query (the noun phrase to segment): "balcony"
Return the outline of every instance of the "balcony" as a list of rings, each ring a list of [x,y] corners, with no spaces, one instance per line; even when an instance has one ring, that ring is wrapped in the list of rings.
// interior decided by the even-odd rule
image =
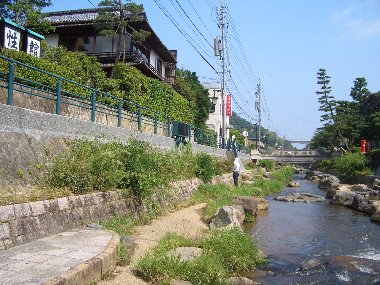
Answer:
[[[135,67],[139,70],[145,75],[152,78],[167,82],[169,84],[174,84],[175,75],[169,76],[165,76],[149,63],[147,59],[137,51],[130,51],[121,53],[120,62],[124,62]],[[86,53],[89,55],[95,56],[105,69],[113,66],[116,56],[116,52],[103,52],[101,53]],[[175,67],[172,68],[175,70]]]

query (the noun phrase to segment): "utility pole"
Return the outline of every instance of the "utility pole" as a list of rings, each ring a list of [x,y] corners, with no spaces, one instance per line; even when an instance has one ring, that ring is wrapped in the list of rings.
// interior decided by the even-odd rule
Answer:
[[[221,129],[221,133],[220,135],[222,139],[222,149],[225,145],[226,135],[226,117],[225,94],[225,74],[226,70],[225,49],[226,46],[225,41],[225,11],[224,0],[222,0],[222,3],[220,11],[220,16],[218,25],[221,30],[221,35],[222,33],[221,39],[217,37],[214,42],[215,56],[219,56],[221,60],[222,64],[221,79],[221,96],[222,112]]]
[[[258,129],[256,133],[257,133],[256,145],[258,150],[260,149],[261,137],[261,84],[259,79],[259,83],[257,85],[257,91],[255,92],[256,96],[256,98],[255,107],[258,113],[258,118],[257,123]],[[257,145],[258,142],[258,147]]]

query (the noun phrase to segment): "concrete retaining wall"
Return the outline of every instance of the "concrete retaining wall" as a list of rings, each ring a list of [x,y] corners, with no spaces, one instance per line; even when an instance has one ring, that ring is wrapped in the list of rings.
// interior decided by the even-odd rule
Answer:
[[[144,205],[139,205],[134,199],[123,197],[119,191],[110,191],[106,192],[94,193],[83,195],[66,197],[57,199],[10,205],[0,207],[0,250],[25,243],[50,235],[80,227],[87,223],[104,221],[115,215],[137,217],[140,213],[144,212]],[[167,201],[168,205],[164,203],[162,197],[154,197],[160,202],[163,208],[171,204],[186,200],[196,191],[201,183],[200,179],[194,179],[172,183],[172,194]],[[224,183],[233,184],[232,174],[226,174],[215,178],[212,183]]]
[[[87,139],[98,139],[102,141],[107,141],[114,140],[126,144],[128,140],[132,138],[147,142],[153,146],[165,150],[170,150],[174,148],[175,144],[172,138],[136,131],[79,120],[68,117],[15,107],[0,104],[0,166],[0,187],[13,186],[25,186],[34,184],[36,180],[44,170],[44,165],[48,164],[54,156],[65,148],[67,140],[86,138]],[[205,152],[220,157],[225,157],[225,150],[196,144],[192,144],[193,150]],[[248,160],[250,156],[241,154],[242,158]]]

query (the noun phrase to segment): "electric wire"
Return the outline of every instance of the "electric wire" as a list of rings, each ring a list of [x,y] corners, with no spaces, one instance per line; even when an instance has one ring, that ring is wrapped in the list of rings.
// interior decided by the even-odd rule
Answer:
[[[184,37],[186,40],[194,49],[209,66],[217,73],[219,72],[216,69],[205,57],[198,49],[193,42],[195,41],[184,31],[184,30],[180,28],[178,24],[175,20],[165,8],[159,3],[158,4],[158,0],[154,0],[154,1],[159,8],[164,14],[171,22]]]

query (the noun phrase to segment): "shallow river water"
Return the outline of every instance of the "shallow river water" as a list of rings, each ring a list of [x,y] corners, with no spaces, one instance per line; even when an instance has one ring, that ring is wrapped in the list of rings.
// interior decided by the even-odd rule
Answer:
[[[342,206],[329,205],[329,201],[310,203],[296,202],[285,202],[273,200],[271,196],[266,198],[270,200],[270,206],[268,211],[261,211],[255,223],[245,230],[258,239],[259,245],[270,261],[262,269],[274,272],[274,276],[262,276],[254,279],[257,284],[380,284],[380,224],[372,223],[368,216]],[[297,175],[293,178],[300,182],[301,188],[286,188],[281,195],[292,192],[311,193],[325,196],[325,192],[317,188],[316,184],[304,179],[302,175]],[[319,265],[307,270],[300,270],[300,265],[312,259]]]

